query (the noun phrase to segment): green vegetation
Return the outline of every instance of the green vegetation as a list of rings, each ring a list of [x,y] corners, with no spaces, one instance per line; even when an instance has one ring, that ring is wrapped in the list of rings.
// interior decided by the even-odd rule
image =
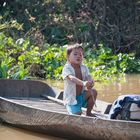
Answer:
[[[0,78],[24,79],[31,78],[56,79],[61,79],[61,74],[62,68],[66,61],[65,50],[62,46],[71,42],[76,42],[83,43],[85,51],[85,58],[84,63],[89,67],[90,71],[96,80],[106,80],[117,75],[122,75],[126,73],[140,73],[140,30],[139,21],[140,17],[139,10],[140,0],[135,1],[131,0],[126,1],[124,0],[110,0],[106,1],[100,0],[93,1],[93,0],[86,1],[80,0],[31,0],[1,0],[0,3]]]
[[[130,54],[123,53],[119,53],[116,55],[113,54],[111,49],[107,47],[104,47],[101,43],[100,46],[98,50],[88,49],[89,50],[85,52],[86,59],[85,62],[89,68],[93,76],[97,80],[102,80],[113,79],[117,76],[121,76],[126,73],[140,73],[140,60],[135,58],[135,55],[130,53]]]
[[[37,46],[32,45],[29,41],[30,40],[25,40],[21,38],[15,41],[10,37],[6,37],[4,33],[0,33],[0,78],[1,78],[24,79],[36,77],[40,78],[51,79],[61,79],[61,73],[64,63],[65,65],[66,59],[66,55],[65,50],[63,47],[55,45],[44,44],[44,45],[41,49]],[[114,75],[124,74],[129,72],[138,73],[140,72],[140,63],[138,59],[136,59],[134,55],[130,54],[124,54],[120,53],[117,55],[113,55],[112,50],[109,48],[100,45],[100,48],[97,50],[89,49],[85,50],[85,63],[89,68],[91,72],[91,73],[95,78],[97,80],[106,80],[110,78]]]
[[[61,78],[61,74],[60,74],[65,61],[64,57],[65,57],[64,53],[63,48],[59,47],[55,45],[50,46],[49,44],[44,44],[43,48],[40,49],[39,47],[30,44],[29,40],[19,39],[14,42],[14,40],[10,37],[5,36],[3,33],[0,33],[0,78],[2,78],[23,79],[36,77],[45,78],[59,79]]]

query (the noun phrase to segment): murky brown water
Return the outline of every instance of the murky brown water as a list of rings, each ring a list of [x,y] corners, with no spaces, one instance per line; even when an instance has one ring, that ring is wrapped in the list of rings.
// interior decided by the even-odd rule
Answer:
[[[98,91],[98,99],[105,100],[103,101],[113,102],[119,95],[128,94],[140,94],[140,74],[138,75],[128,75],[121,80],[116,80],[115,82],[108,84],[95,83],[95,87]],[[65,140],[63,139],[51,136],[39,134],[38,133],[30,132],[25,130],[12,127],[6,126],[2,126],[4,125],[0,124],[0,140],[36,140]],[[63,83],[57,82],[52,82],[51,80],[51,84],[58,87],[63,88]]]
[[[131,75],[126,75],[126,76],[111,83],[103,83],[95,82],[95,87],[98,92],[98,99],[103,100],[109,102],[113,102],[119,95],[128,94],[140,94],[140,74],[135,74]],[[57,82],[48,81],[49,85],[55,86],[63,89],[63,83]]]
[[[61,138],[58,138],[51,136],[41,134],[33,132],[32,132],[25,130],[17,128],[15,128],[13,127],[0,124],[0,140],[65,140]]]
[[[105,85],[97,83],[97,85],[95,85],[95,86],[99,93],[98,95],[98,99],[110,102],[113,102],[117,97],[121,95],[132,94],[140,94],[140,74],[134,75],[127,75],[123,78],[121,80],[117,80],[114,82],[109,84],[105,84]]]

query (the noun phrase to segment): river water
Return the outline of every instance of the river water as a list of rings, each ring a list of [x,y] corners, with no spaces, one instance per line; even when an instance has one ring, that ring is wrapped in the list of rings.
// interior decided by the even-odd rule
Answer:
[[[113,102],[119,95],[130,94],[139,94],[140,96],[140,74],[136,75],[137,74],[133,75],[126,75],[124,78],[118,79],[115,81],[111,83],[106,84],[96,82],[95,85],[96,90],[97,88],[98,94],[98,99],[103,100],[109,102]],[[0,140],[36,140],[64,140],[64,139],[56,137],[40,134],[17,128],[15,128],[10,126],[6,126],[2,124],[0,124]],[[63,83],[54,81],[47,81],[50,85],[58,87],[63,89]]]

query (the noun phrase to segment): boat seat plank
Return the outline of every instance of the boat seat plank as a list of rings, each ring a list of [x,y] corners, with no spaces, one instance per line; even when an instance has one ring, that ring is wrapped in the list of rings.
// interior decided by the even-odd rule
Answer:
[[[51,101],[52,100],[47,100],[40,98],[23,98],[25,97],[21,98],[17,98],[11,97],[13,98],[6,98],[9,100],[15,103],[28,106],[36,108],[45,110],[49,110],[52,111],[52,110],[63,113],[67,113],[67,111],[64,106],[61,105]]]

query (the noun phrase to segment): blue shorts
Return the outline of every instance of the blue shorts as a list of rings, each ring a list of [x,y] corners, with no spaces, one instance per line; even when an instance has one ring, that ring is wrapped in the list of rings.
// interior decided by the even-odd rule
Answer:
[[[85,99],[86,99],[86,92],[84,91],[78,96],[76,96],[77,104],[75,105],[66,105],[66,108],[68,112],[70,115],[79,113],[83,113],[82,112],[81,108],[84,107],[88,106],[87,105],[87,103]]]

